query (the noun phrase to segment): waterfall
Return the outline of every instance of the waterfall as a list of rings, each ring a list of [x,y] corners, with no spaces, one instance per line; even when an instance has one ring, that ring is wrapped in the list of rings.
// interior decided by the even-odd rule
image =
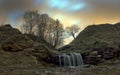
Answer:
[[[75,63],[75,58],[73,53],[70,54],[71,58],[72,66],[73,66],[77,65]]]
[[[80,53],[78,54],[79,56],[79,60],[80,64],[78,65],[84,65],[83,60],[83,59]],[[82,60],[82,61],[81,62],[81,60]]]
[[[59,66],[62,67],[61,59],[61,55],[58,56],[59,62]]]
[[[63,54],[63,66],[66,66],[66,54]]]
[[[76,66],[83,65],[82,57],[80,53],[75,53],[76,61]]]
[[[63,57],[64,61],[63,59],[64,65],[62,66],[71,66],[71,60],[69,55],[63,54]],[[61,61],[61,58],[60,59]]]
[[[67,66],[83,66],[83,61],[82,57],[80,53],[72,53],[68,54],[64,54],[58,55],[59,65],[60,67],[64,66],[62,67]]]
[[[72,66],[71,61],[71,59],[69,55],[67,55],[68,65],[68,66]]]

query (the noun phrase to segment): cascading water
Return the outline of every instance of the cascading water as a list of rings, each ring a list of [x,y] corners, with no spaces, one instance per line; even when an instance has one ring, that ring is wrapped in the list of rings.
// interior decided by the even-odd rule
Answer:
[[[59,66],[62,67],[61,59],[61,55],[58,56],[59,62]]]
[[[78,66],[83,66],[83,61],[82,57],[80,53],[71,53],[69,54],[64,54],[58,55],[59,65],[60,67],[64,66],[62,67],[67,66],[75,66],[73,67]]]
[[[83,65],[83,62],[82,57],[80,53],[75,53],[76,62],[76,66]]]
[[[70,54],[71,58],[72,66],[76,66],[75,63],[75,57],[73,53]]]
[[[78,54],[79,58],[79,64],[77,65],[84,65],[83,60],[81,54]],[[82,60],[82,61],[81,62],[81,60]]]
[[[69,55],[67,55],[68,65],[69,66],[73,66],[71,64],[71,60]]]

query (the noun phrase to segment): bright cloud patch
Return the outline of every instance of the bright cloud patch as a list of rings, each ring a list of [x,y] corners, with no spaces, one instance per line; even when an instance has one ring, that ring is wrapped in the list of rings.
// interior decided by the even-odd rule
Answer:
[[[80,20],[76,20],[78,19],[71,21],[71,24],[80,24]]]
[[[73,37],[69,37],[65,39],[64,40],[64,45],[69,44],[71,41],[72,43]]]
[[[50,8],[55,9],[57,9],[67,11],[77,11],[84,8],[86,5],[85,3],[81,2],[77,2],[77,1],[73,3],[72,4],[71,0],[52,0],[48,2],[50,3],[49,4]]]
[[[81,3],[73,5],[67,10],[72,11],[76,11],[82,9],[86,6],[84,3]]]
[[[66,8],[69,4],[69,0],[52,0],[48,3],[50,3],[51,8],[56,8],[61,9]]]
[[[59,20],[62,21],[65,17],[60,14],[58,14],[54,16],[54,18]]]

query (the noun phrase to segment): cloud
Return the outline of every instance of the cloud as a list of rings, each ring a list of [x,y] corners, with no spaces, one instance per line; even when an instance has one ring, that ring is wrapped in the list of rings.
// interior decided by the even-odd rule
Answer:
[[[65,39],[64,38],[64,43],[65,45],[70,43],[71,41],[72,43],[73,37],[69,37]]]
[[[32,0],[0,0],[0,19],[2,17],[3,20],[7,21],[7,20],[10,20],[10,21],[16,17],[19,16],[19,14],[21,14],[21,12],[27,9],[33,8],[33,6],[30,4],[33,2]],[[6,16],[7,20],[4,19]],[[11,19],[11,20],[10,20]]]
[[[49,5],[51,9],[55,10],[56,9],[61,11],[70,12],[75,12],[82,9],[86,6],[84,2],[80,1],[82,2],[78,2],[81,0],[74,0],[76,1],[70,0],[50,0],[52,1],[48,1],[48,7]]]
[[[77,11],[84,8],[86,5],[84,3],[81,3],[73,5],[67,10],[72,11]]]
[[[61,9],[66,8],[69,4],[69,0],[52,0],[47,3],[49,4],[51,8],[56,8]]]
[[[52,17],[56,19],[56,18],[60,19],[63,24],[63,25],[67,26],[73,24],[71,23],[76,23],[80,25],[83,29],[86,25],[97,23],[95,24],[104,23],[114,23],[119,21],[120,19],[120,9],[119,11],[120,4],[120,0],[0,0],[0,17],[1,15],[3,19],[6,20],[8,19],[9,22],[12,23],[18,19],[15,18],[18,18],[19,19],[25,11],[30,9],[33,10],[39,10],[40,13],[47,13]]]
[[[7,13],[8,12],[9,13],[11,11],[18,10],[22,10],[28,8],[32,8],[31,3],[34,1],[30,0],[0,0],[1,4],[0,5],[0,10]]]

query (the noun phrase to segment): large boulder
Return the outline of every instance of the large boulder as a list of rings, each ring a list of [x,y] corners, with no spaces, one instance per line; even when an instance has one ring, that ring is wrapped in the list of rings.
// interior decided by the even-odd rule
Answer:
[[[104,48],[99,48],[93,49],[93,51],[83,53],[82,56],[83,54],[84,62],[87,64],[92,64],[96,65],[102,63],[100,62],[105,62],[107,60],[111,60],[116,59],[120,60],[120,50],[118,49],[116,49],[111,47],[108,47]]]
[[[85,55],[84,53],[84,62],[87,64],[92,64],[96,65],[102,62],[102,56],[98,54],[98,51],[94,51],[90,53]]]
[[[108,60],[113,59],[117,59],[115,58],[119,59],[120,57],[120,49],[118,49],[111,47],[107,47],[105,48],[93,49],[99,52],[98,53],[102,56],[102,59]]]
[[[41,60],[50,62],[51,59],[50,58],[54,57],[56,54],[56,52],[51,50],[50,52],[50,49],[43,44],[39,45],[37,45],[33,48],[36,49],[32,51],[32,54],[37,57],[38,60]],[[51,51],[52,51],[52,52],[51,53]]]

